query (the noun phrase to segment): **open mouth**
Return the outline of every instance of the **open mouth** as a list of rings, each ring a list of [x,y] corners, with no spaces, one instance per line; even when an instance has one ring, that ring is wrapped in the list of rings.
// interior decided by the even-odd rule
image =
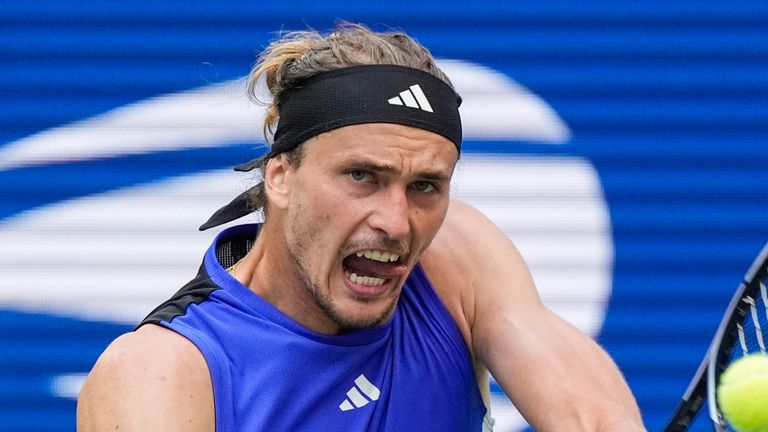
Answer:
[[[406,268],[401,262],[401,258],[398,254],[387,251],[370,249],[359,251],[348,256],[343,260],[342,264],[345,276],[352,284],[368,287],[379,287],[392,281],[405,274]]]

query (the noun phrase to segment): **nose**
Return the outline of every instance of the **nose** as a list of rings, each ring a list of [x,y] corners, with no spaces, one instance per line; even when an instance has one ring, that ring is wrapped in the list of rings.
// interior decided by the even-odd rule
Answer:
[[[406,240],[410,232],[410,208],[406,191],[399,188],[391,188],[385,193],[380,194],[380,199],[376,200],[374,208],[369,218],[369,223],[372,228],[384,232],[390,239],[397,240]]]

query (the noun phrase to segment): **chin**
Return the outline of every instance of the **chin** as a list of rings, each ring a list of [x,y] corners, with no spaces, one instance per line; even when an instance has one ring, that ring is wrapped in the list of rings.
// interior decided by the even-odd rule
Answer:
[[[373,304],[369,299],[347,301],[345,305],[331,304],[329,308],[323,308],[327,316],[344,331],[356,330],[380,326],[388,321],[397,303],[397,298],[392,299],[380,299]]]

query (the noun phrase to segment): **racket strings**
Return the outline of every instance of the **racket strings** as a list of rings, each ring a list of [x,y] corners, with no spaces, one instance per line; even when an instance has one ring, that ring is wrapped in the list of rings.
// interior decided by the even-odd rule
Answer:
[[[760,285],[759,296],[748,296],[742,299],[743,304],[748,308],[748,312],[749,318],[745,318],[742,323],[737,323],[738,337],[742,355],[746,356],[759,350],[762,353],[766,353],[766,345],[762,322],[768,323],[768,294],[764,281],[760,281]]]

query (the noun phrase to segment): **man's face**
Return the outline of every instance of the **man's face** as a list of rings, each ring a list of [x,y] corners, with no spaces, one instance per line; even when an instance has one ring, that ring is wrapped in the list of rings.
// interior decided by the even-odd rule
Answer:
[[[342,330],[370,327],[380,324],[390,317],[407,276],[435,235],[445,216],[448,207],[450,179],[459,155],[453,143],[440,135],[419,129],[396,124],[364,124],[340,128],[313,138],[304,145],[304,157],[299,167],[292,167],[289,198],[284,227],[285,240],[298,277],[313,300],[305,313],[322,314]]]

